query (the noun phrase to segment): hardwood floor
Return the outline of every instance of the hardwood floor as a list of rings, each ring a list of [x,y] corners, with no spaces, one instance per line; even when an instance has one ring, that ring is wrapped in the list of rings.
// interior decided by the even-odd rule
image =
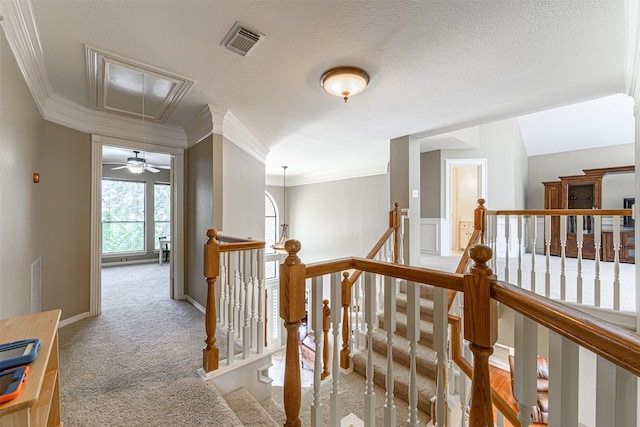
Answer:
[[[497,391],[500,396],[513,408],[515,413],[518,413],[517,404],[512,392],[510,372],[490,365],[490,376],[492,388]],[[547,424],[532,423],[531,426],[542,427],[548,427]],[[514,427],[505,417],[504,427]],[[496,420],[496,410],[494,405],[494,420]]]

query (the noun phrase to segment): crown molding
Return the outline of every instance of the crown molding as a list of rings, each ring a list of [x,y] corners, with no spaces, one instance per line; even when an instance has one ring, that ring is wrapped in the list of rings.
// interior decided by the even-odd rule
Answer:
[[[3,18],[0,22],[9,45],[40,112],[43,116],[44,105],[52,92],[51,85],[45,66],[44,56],[30,1],[5,0],[0,2],[0,14]]]
[[[638,111],[638,104],[640,101],[640,35],[640,8],[636,0],[625,0],[625,7],[626,18],[625,31],[626,44],[625,51],[625,93],[634,98],[634,114],[637,115]]]
[[[185,132],[181,127],[153,122],[145,123],[143,136],[141,120],[120,115],[112,114],[80,105],[54,94],[47,99],[43,115],[45,119],[64,126],[83,132],[108,136],[125,139],[143,141],[160,145],[181,148],[187,148],[187,140]]]
[[[388,173],[388,160],[376,161],[355,167],[351,166],[347,168],[328,171],[306,173],[303,175],[297,175],[287,176],[287,186],[305,185],[326,182],[348,179],[360,178],[368,176],[382,175]],[[274,178],[266,177],[267,185],[276,185]]]
[[[190,122],[185,125],[184,129],[186,134],[188,146],[193,146],[211,134],[217,134],[222,135],[223,131],[223,120],[227,110],[221,107],[211,104],[207,104],[200,113],[193,118]]]
[[[232,113],[228,111],[224,116],[223,125],[223,136],[228,139],[244,151],[265,165],[268,151],[257,139]]]

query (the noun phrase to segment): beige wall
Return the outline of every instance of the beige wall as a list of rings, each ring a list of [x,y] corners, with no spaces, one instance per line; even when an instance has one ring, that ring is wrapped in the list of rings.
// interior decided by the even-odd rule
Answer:
[[[42,172],[43,122],[29,91],[6,41],[4,33],[0,31],[0,282],[0,319],[30,313],[30,297],[31,265],[41,254],[44,229],[39,219],[43,205],[42,201],[43,191],[42,184],[34,185],[31,175],[35,172]]]
[[[61,308],[63,320],[89,311],[91,234],[91,143],[89,135],[49,122],[44,122],[44,138],[41,183],[43,209],[42,222],[43,227],[42,274],[42,310]]]
[[[421,197],[420,201],[421,207],[421,218],[441,218],[441,205],[440,192],[442,187],[441,162],[441,150],[435,151],[421,153],[420,164]]]
[[[302,247],[300,255],[303,262],[307,263],[349,256],[365,256],[388,227],[388,212],[390,208],[389,174],[379,175],[291,187],[287,188],[288,219],[290,224],[290,237],[301,241]]]
[[[206,284],[203,277],[203,246],[206,241],[206,231],[213,226],[213,157],[214,135],[206,138],[186,151],[186,169],[187,173],[185,194],[186,246],[185,293],[203,305],[206,305]]]

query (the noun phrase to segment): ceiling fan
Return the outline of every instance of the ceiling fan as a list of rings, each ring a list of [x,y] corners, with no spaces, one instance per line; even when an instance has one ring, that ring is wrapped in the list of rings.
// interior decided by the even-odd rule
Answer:
[[[144,172],[145,170],[154,173],[160,172],[160,170],[147,164],[146,160],[142,157],[138,157],[139,151],[134,150],[135,157],[128,157],[125,165],[117,167],[112,168],[112,170],[117,170],[127,168],[131,172],[135,174],[139,174]]]

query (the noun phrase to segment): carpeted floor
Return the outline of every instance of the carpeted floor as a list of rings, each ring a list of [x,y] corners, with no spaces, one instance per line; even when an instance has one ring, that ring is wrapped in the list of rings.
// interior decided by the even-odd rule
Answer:
[[[169,299],[168,265],[144,264],[132,266],[112,267],[103,269],[103,311],[99,317],[85,319],[60,329],[59,334],[62,417],[65,427],[114,426],[171,426],[242,425],[217,391],[197,376],[196,371],[201,365],[202,348],[205,338],[203,315],[188,303]],[[225,357],[224,340],[219,339],[220,353]]]

